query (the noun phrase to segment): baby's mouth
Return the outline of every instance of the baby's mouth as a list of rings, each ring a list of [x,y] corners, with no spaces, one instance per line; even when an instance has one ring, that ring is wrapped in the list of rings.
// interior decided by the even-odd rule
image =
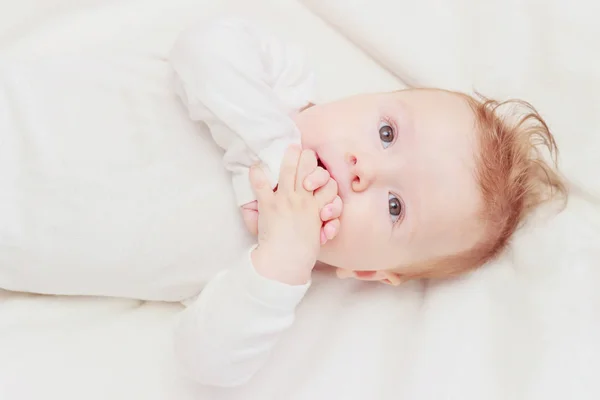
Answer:
[[[325,170],[327,170],[326,166],[323,163],[320,158],[317,158],[317,162],[318,166],[324,169]]]
[[[328,167],[327,163],[322,161],[322,160],[317,154],[317,165],[327,171],[331,179],[335,181],[338,185],[338,194],[341,199],[344,200],[344,197],[342,193],[342,189],[339,184],[339,183],[336,178],[334,169],[330,170]],[[330,166],[331,168],[331,163]]]
[[[332,173],[334,172],[332,171],[330,171],[326,163],[322,161],[322,160],[317,154],[317,165],[327,171],[332,179],[336,179],[335,178]]]

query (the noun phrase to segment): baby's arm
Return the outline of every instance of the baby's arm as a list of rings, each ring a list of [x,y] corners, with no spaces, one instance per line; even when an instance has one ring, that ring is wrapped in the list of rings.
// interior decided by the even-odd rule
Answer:
[[[296,307],[304,296],[310,284],[310,278],[319,250],[320,220],[319,209],[329,202],[338,191],[315,192],[303,189],[300,178],[304,178],[317,166],[314,152],[291,148],[284,159],[285,166],[281,168],[280,187],[276,194],[269,186],[266,177],[258,172],[253,172],[253,181],[261,206],[258,246],[245,255],[237,266],[220,274],[208,284],[194,304],[183,312],[176,327],[175,345],[178,361],[188,375],[203,384],[223,386],[233,386],[245,383],[262,367],[282,333],[290,327],[294,320]]]
[[[304,296],[311,283],[291,285],[264,277],[257,272],[252,263],[251,249],[241,258],[238,264],[221,273],[211,280],[194,302],[179,315],[175,330],[174,344],[177,361],[183,373],[196,382],[206,385],[228,387],[241,385],[250,380],[265,363],[279,338],[293,323],[297,306]]]

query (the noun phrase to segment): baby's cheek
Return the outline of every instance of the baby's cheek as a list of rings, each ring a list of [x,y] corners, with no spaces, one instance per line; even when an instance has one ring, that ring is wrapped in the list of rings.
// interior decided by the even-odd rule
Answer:
[[[350,205],[345,205],[340,218],[340,231],[338,235],[344,242],[344,244],[350,248],[364,248],[365,246],[373,235],[373,219],[369,214],[368,209],[361,209],[361,207],[353,207]]]

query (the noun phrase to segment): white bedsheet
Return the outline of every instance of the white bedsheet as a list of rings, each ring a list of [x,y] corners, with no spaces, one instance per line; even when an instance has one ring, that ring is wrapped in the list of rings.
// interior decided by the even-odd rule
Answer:
[[[171,354],[170,327],[179,305],[113,299],[48,297],[1,292],[0,297],[0,400],[62,399],[245,399],[275,400],[286,399],[552,399],[557,398],[599,399],[600,387],[595,371],[600,370],[600,291],[596,290],[600,275],[600,212],[591,204],[575,196],[567,213],[519,234],[513,255],[458,281],[439,283],[426,287],[416,282],[397,288],[335,279],[326,275],[318,275],[310,294],[300,308],[297,325],[282,341],[266,368],[246,387],[230,390],[199,388],[177,376]],[[0,33],[1,55],[13,59],[75,50],[93,44],[126,48],[133,45],[164,55],[178,28],[193,19],[190,10],[203,12],[242,7],[238,2],[200,1],[99,1],[73,2],[53,0],[54,8],[41,1],[51,14],[27,13],[25,1],[20,15],[29,15],[26,25],[12,24],[7,34]],[[264,0],[245,7],[248,11],[306,44],[316,61],[322,100],[365,90],[393,90],[401,83],[294,1]]]

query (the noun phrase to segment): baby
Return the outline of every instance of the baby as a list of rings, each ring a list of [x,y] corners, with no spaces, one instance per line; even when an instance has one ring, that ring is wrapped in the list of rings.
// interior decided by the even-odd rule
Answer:
[[[536,141],[555,156],[557,148],[545,122],[529,104],[522,102],[503,103],[439,89],[413,89],[384,93],[362,94],[325,104],[314,104],[311,92],[314,79],[300,52],[245,21],[231,18],[200,29],[191,29],[180,35],[170,56],[176,75],[176,90],[188,108],[191,119],[206,122],[216,142],[225,150],[225,166],[232,174],[234,191],[249,231],[258,235],[258,244],[251,249],[246,261],[213,279],[189,308],[183,312],[176,329],[176,351],[181,365],[187,374],[203,384],[230,386],[245,383],[261,368],[280,335],[291,326],[296,308],[310,285],[311,273],[317,261],[336,269],[338,276],[397,285],[411,279],[452,277],[478,267],[499,254],[528,211],[554,194],[567,192],[558,175],[544,159]],[[503,107],[518,105],[512,116],[502,114]]]

